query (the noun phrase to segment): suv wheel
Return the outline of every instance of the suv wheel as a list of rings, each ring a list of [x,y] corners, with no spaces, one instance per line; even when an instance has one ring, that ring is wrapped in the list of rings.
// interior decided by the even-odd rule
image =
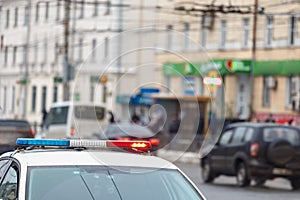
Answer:
[[[248,186],[250,184],[250,180],[248,176],[248,173],[247,168],[245,164],[246,163],[241,162],[240,163],[239,162],[237,166],[236,177],[237,181],[237,185],[241,187]]]
[[[206,159],[202,161],[205,163],[203,163],[201,172],[203,181],[206,183],[209,183],[213,181],[215,177],[214,176],[212,171],[211,168],[209,161]]]
[[[290,180],[291,185],[293,190],[299,190],[300,188],[300,180],[298,179],[294,179]]]

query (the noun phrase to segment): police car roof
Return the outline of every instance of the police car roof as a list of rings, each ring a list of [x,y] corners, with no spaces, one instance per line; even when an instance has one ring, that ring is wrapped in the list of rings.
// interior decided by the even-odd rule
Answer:
[[[171,163],[167,161],[157,157],[130,153],[107,151],[94,151],[84,150],[80,151],[76,150],[50,149],[43,150],[39,149],[34,150],[27,150],[16,153],[13,157],[17,159],[20,163],[24,163],[28,166],[50,166],[85,165],[115,166],[136,167],[158,168],[177,169],[177,167]],[[1,155],[1,157],[6,157],[11,155],[11,152]]]

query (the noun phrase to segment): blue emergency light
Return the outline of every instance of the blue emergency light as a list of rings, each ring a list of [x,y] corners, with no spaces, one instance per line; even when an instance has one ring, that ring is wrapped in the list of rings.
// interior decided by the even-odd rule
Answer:
[[[16,142],[17,145],[34,146],[63,146],[67,147],[70,146],[70,140],[66,140],[52,139],[38,139],[22,138],[18,138]]]

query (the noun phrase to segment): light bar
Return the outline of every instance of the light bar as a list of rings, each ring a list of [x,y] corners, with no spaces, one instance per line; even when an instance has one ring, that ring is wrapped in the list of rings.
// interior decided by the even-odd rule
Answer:
[[[131,149],[144,150],[149,150],[151,147],[151,143],[148,141],[125,141],[117,140],[119,141],[113,140],[83,140],[77,139],[79,140],[73,140],[75,139],[70,140],[64,139],[66,140],[54,139],[40,139],[22,138],[18,138],[16,142],[17,145],[22,146],[46,146],[67,147],[84,147],[105,148],[109,148],[114,147]]]
[[[70,140],[66,140],[44,139],[38,139],[22,138],[18,138],[16,142],[17,145],[28,146],[63,146],[67,147],[70,146]]]
[[[105,141],[108,143],[106,143],[108,147],[117,147],[133,149],[144,150],[149,150],[151,147],[151,143],[148,141],[123,141],[119,140],[115,141],[116,140],[113,140],[109,141]]]

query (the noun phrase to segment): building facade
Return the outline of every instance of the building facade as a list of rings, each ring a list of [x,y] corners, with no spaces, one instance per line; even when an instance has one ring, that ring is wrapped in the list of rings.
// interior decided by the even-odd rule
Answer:
[[[286,0],[259,0],[258,5],[255,60],[253,60],[252,46],[253,42],[254,1],[216,1],[212,5],[210,0],[198,3],[179,1],[175,4],[177,15],[167,22],[167,29],[183,32],[181,38],[176,38],[170,33],[165,40],[170,41],[167,47],[174,52],[163,52],[157,54],[157,61],[163,64],[160,79],[173,89],[179,90],[182,94],[186,93],[186,82],[188,77],[190,85],[194,85],[194,94],[199,95],[209,94],[210,90],[208,85],[203,84],[203,78],[209,75],[204,71],[211,65],[210,69],[218,71],[219,75],[223,79],[224,95],[218,92],[220,88],[214,93],[210,93],[220,98],[224,97],[227,118],[237,118],[245,120],[252,118],[263,122],[271,112],[277,121],[288,117],[299,124],[299,108],[300,42],[300,14],[299,2]],[[172,70],[178,73],[169,73],[166,69]],[[166,17],[160,19],[166,22]],[[187,65],[191,70],[187,70]]]
[[[145,6],[143,1],[134,1],[110,0],[106,1],[90,0],[70,1],[70,13],[68,43],[68,53],[70,72],[74,71],[70,83],[70,100],[89,102],[105,102],[108,107],[116,112],[120,113],[118,117],[128,117],[127,108],[115,100],[132,94],[138,85],[153,79],[153,67],[137,68],[146,63],[151,63],[155,60],[154,51],[139,51],[139,46],[152,46],[154,29],[137,30],[138,28],[152,26],[155,22],[155,8],[156,2],[148,2]],[[48,110],[52,102],[64,101],[64,86],[66,78],[66,68],[64,63],[65,43],[65,26],[66,22],[65,17],[66,8],[65,1],[58,0],[42,1],[1,1],[0,14],[1,52],[0,78],[1,118],[26,118],[31,122],[41,123],[43,109]],[[119,34],[125,31],[129,33]],[[126,53],[130,50],[134,53]]]

